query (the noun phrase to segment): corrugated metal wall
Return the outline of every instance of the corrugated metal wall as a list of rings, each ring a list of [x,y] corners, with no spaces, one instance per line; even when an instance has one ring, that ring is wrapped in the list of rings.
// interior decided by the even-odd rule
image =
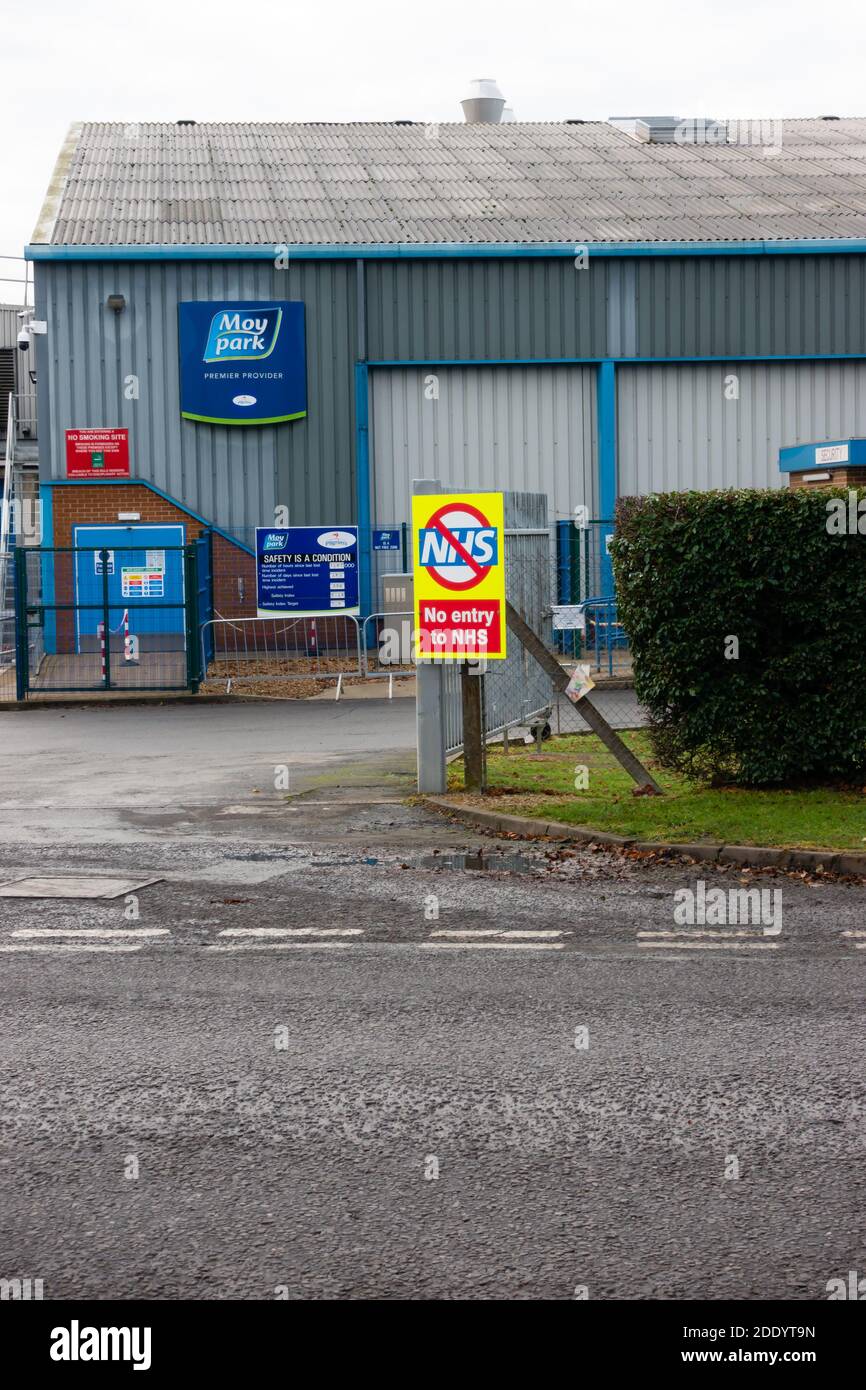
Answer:
[[[271,519],[275,504],[286,504],[293,522],[348,521],[356,516],[353,363],[365,353],[358,336],[358,289],[354,262],[298,261],[282,272],[265,262],[41,262],[36,265],[37,317],[48,319],[49,333],[34,344],[40,367],[40,452],[43,475],[64,477],[64,430],[77,426],[129,426],[133,471],[232,532]],[[535,358],[835,352],[866,352],[866,258],[861,256],[590,259],[588,269],[576,269],[573,260],[370,261],[366,266],[367,359]],[[405,520],[412,476],[441,476],[445,481],[549,492],[552,518],[586,501],[597,515],[594,367],[439,367],[439,401],[426,400],[422,368],[371,369],[374,515],[383,525]],[[778,483],[775,454],[780,443],[865,432],[860,400],[861,365],[732,366],[742,378],[739,404],[724,400],[724,366],[619,368],[620,489]],[[180,420],[176,305],[181,299],[274,298],[302,299],[306,305],[309,417],[277,428],[227,428]],[[128,308],[117,317],[105,305],[111,292],[124,293]],[[133,373],[139,378],[139,400],[126,400],[123,380]]]
[[[371,262],[368,268],[369,355],[371,360],[536,357],[783,355],[866,352],[866,256],[792,256],[593,258],[590,253],[588,267],[578,271],[571,259],[552,260]]]
[[[643,356],[795,355],[866,352],[866,258],[857,255],[811,256],[733,256],[714,258],[643,258],[636,262],[637,354]]]
[[[785,445],[866,434],[866,362],[639,366],[618,368],[618,455],[620,496],[668,490],[781,486],[787,481],[778,468],[778,449]],[[733,375],[738,379],[739,399],[726,399],[726,380]]]
[[[595,368],[545,367],[440,368],[435,374],[419,369],[378,369],[371,371],[371,421],[374,515],[382,525],[408,519],[412,478],[439,478],[443,484],[477,488],[543,492],[550,497],[551,514],[568,515],[578,502],[596,506],[595,447],[596,413]],[[438,400],[429,398],[433,378],[438,385]]]
[[[18,316],[20,306],[0,305],[0,349],[9,349],[12,354],[12,370],[15,390],[17,397],[17,415],[20,435],[36,438],[36,388],[30,377],[30,371],[35,371],[36,365],[34,351],[22,352],[17,348],[17,338],[21,323]],[[1,432],[5,432],[8,402],[5,398],[0,409],[2,416]]]
[[[355,516],[353,366],[356,356],[356,294],[353,264],[297,262],[279,272],[267,262],[194,262],[41,264],[36,267],[37,301],[50,326],[46,351],[50,356],[50,447],[42,450],[42,473],[55,478],[65,477],[64,432],[68,427],[129,426],[132,470],[231,532],[271,521],[275,504],[287,504],[291,520],[298,524]],[[270,298],[303,299],[306,307],[309,418],[276,427],[228,428],[181,420],[179,401],[177,304],[184,299]],[[139,378],[139,400],[126,400],[123,381],[132,373]],[[107,295],[124,293],[128,307],[118,315],[106,308]]]
[[[619,262],[599,259],[586,269],[577,271],[571,259],[548,260],[376,261],[367,265],[368,353],[371,360],[547,358],[603,355],[607,351],[609,303],[621,279]]]
[[[0,348],[15,348],[19,326],[18,314],[20,306],[12,306],[0,303]]]

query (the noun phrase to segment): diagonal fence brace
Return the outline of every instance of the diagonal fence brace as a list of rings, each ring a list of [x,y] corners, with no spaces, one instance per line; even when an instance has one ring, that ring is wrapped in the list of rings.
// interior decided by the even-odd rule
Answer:
[[[639,787],[651,789],[654,795],[664,795],[662,789],[636,756],[631,751],[586,694],[579,703],[581,716]],[[564,693],[570,678],[555,657],[550,654],[539,637],[510,602],[506,601],[506,616],[507,624],[528,652],[548,674],[557,692]]]

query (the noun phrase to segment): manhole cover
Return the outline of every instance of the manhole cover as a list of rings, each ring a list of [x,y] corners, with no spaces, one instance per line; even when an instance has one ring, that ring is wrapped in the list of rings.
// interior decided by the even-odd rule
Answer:
[[[0,886],[0,897],[52,898],[75,899],[112,899],[141,889],[161,881],[160,879],[140,880],[78,875],[24,878],[5,883]]]

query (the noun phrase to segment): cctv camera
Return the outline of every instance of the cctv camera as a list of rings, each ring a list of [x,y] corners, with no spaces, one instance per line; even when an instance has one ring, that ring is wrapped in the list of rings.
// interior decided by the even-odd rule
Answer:
[[[21,328],[18,333],[17,338],[18,347],[20,351],[25,352],[29,350],[30,346],[30,335],[26,328]]]

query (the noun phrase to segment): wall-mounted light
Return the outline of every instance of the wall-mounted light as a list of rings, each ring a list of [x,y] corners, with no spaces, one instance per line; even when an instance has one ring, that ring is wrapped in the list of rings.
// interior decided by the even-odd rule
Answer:
[[[107,297],[107,306],[117,314],[123,311],[126,306],[126,300],[124,294],[112,293]]]

